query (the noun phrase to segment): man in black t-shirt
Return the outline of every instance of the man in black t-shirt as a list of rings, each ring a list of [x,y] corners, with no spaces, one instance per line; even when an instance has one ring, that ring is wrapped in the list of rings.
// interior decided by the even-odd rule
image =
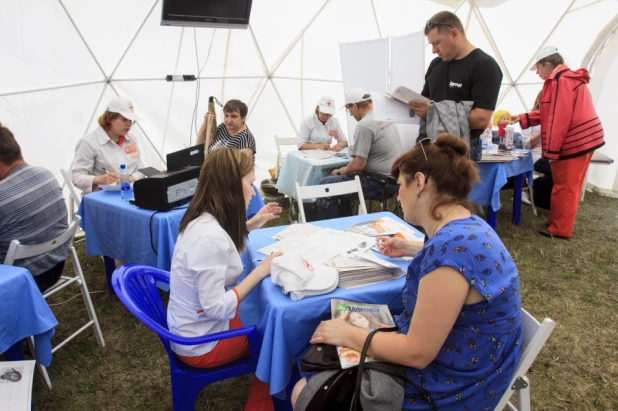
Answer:
[[[431,63],[425,76],[425,84],[421,94],[435,102],[450,100],[455,102],[468,101],[474,101],[468,120],[470,128],[470,145],[471,159],[478,162],[481,158],[482,144],[479,137],[490,122],[497,100],[502,79],[502,73],[499,66],[493,58],[471,44],[466,37],[462,24],[458,17],[450,12],[443,11],[438,13],[428,20],[424,31],[433,53],[439,55]],[[417,103],[410,102],[409,106],[419,117],[425,118],[429,104]]]

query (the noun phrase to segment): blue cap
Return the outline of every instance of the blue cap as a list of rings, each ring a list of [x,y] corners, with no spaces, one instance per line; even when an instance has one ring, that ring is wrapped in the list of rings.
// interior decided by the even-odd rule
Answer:
[[[126,169],[126,165],[125,164],[121,164],[120,167],[121,170]]]

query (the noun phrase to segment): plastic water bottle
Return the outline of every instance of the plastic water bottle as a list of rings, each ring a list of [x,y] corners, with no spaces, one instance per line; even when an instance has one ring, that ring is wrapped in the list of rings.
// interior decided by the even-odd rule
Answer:
[[[121,188],[121,197],[123,201],[127,201],[131,200],[133,196],[132,193],[129,174],[125,164],[121,164],[120,167],[119,179]]]

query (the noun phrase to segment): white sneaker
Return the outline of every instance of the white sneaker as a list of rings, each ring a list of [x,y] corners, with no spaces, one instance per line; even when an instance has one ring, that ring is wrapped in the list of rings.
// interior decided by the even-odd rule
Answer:
[[[521,199],[522,203],[527,205],[531,205],[531,203],[526,192],[522,191],[522,194]]]

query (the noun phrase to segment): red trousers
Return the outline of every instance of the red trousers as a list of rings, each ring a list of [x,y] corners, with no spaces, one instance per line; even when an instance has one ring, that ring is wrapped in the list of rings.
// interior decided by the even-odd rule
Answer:
[[[563,160],[557,160],[550,163],[551,170],[554,183],[551,195],[551,204],[550,213],[547,221],[548,225],[548,230],[550,233],[564,237],[571,237],[587,170],[593,153],[592,152],[579,157]]]
[[[242,336],[218,341],[213,350],[199,357],[188,357],[178,355],[179,359],[186,364],[198,368],[213,368],[228,364],[250,354],[249,344],[246,337]],[[271,411],[274,409],[269,390],[269,384],[263,382],[254,376],[248,398],[244,410],[247,411]],[[237,329],[243,326],[237,314],[229,323],[229,329]]]

